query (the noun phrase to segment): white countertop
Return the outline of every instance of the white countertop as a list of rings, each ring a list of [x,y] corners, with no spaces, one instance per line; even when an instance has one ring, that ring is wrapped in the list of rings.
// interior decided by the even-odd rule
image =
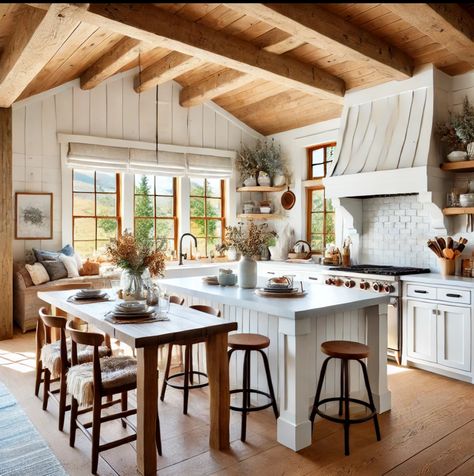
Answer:
[[[292,298],[269,298],[256,295],[254,289],[243,289],[238,286],[228,287],[205,284],[200,277],[187,277],[189,278],[163,279],[158,283],[168,291],[178,294],[189,294],[217,302],[255,310],[273,315],[294,319],[319,316],[341,311],[358,309],[369,306],[386,303],[391,299],[387,296],[370,293],[356,289],[350,289],[305,282],[304,287],[308,292],[304,297]],[[263,287],[267,278],[259,277],[258,285]]]
[[[400,277],[401,281],[407,281],[421,283],[441,285],[456,286],[460,286],[474,288],[474,278],[465,277],[457,276],[443,276],[438,273],[424,273],[420,274],[405,275]]]

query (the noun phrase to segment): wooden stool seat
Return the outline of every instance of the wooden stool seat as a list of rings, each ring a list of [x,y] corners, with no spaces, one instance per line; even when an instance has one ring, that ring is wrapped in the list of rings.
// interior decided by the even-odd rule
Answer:
[[[321,344],[321,351],[327,355],[336,358],[350,360],[357,360],[367,358],[369,354],[369,347],[364,344],[352,341],[328,341]]]
[[[235,334],[230,334],[228,337],[228,345],[231,349],[238,350],[258,350],[266,348],[270,345],[270,339],[267,337],[262,335],[249,333],[237,333]]]

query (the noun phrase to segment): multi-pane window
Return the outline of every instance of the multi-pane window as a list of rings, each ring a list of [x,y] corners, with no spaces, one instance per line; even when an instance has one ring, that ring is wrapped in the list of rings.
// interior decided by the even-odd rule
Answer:
[[[119,174],[107,172],[77,170],[73,170],[73,247],[83,256],[92,256],[95,251],[103,252],[110,239],[116,237],[120,226],[120,187]]]
[[[328,165],[333,161],[335,150],[335,143],[316,146],[308,149],[308,179],[314,180],[315,185],[307,189],[307,239],[311,244],[313,252],[323,252],[327,243],[335,243],[335,216],[333,207],[330,199],[325,199],[325,192],[322,180],[327,175]]]
[[[134,232],[136,237],[142,239],[150,239],[155,245],[157,249],[171,251],[176,249],[177,236],[176,189],[176,178],[163,176],[135,175],[134,212]]]
[[[218,179],[190,178],[190,227],[191,233],[197,237],[198,245],[198,252],[203,256],[208,256],[210,251],[214,249],[215,245],[221,243],[225,224],[224,184],[224,180]]]

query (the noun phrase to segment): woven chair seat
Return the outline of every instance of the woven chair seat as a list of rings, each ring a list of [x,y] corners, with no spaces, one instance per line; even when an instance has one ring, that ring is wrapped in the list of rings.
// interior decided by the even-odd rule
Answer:
[[[49,344],[44,345],[41,350],[41,360],[44,368],[47,368],[51,373],[52,378],[60,377],[61,369],[60,340],[59,340]],[[89,346],[78,345],[78,361],[80,364],[92,361],[93,355],[93,348]],[[106,346],[99,346],[99,357],[105,357],[110,355],[110,349]],[[68,365],[71,365],[71,341],[69,337],[66,340]]]
[[[136,385],[137,375],[137,362],[134,358],[123,356],[118,357],[106,357],[100,359],[102,385],[104,389],[109,391],[119,387]],[[69,370],[67,376],[67,390],[78,402],[81,407],[92,405],[94,393],[93,376],[93,364],[89,362],[80,365],[72,366]]]

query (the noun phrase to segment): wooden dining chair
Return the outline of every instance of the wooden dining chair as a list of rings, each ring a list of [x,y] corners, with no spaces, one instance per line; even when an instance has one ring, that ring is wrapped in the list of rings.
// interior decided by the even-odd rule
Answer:
[[[70,339],[66,339],[65,330],[67,319],[65,316],[57,316],[49,315],[45,307],[39,310],[39,317],[37,322],[36,337],[36,364],[35,395],[38,396],[41,383],[43,383],[43,410],[47,410],[49,397],[52,397],[59,405],[59,415],[58,428],[62,432],[64,424],[65,412],[70,410],[70,405],[66,405],[67,390],[66,392],[66,375],[71,362],[71,346]],[[82,349],[80,353],[80,362],[92,361],[92,352]],[[108,346],[102,346],[99,350],[102,356],[111,355],[110,342]],[[52,340],[52,334],[55,329],[60,336],[58,340]],[[59,381],[59,387],[55,389],[51,389],[51,384]],[[59,392],[59,400],[57,401],[55,396]]]
[[[74,447],[77,427],[92,441],[92,454],[91,471],[94,475],[97,471],[99,453],[133,441],[137,440],[136,427],[127,418],[138,413],[136,408],[128,409],[128,392],[137,389],[137,362],[134,358],[125,356],[102,358],[100,356],[99,349],[104,340],[104,335],[97,333],[83,331],[75,328],[74,322],[68,322],[67,327],[72,343],[72,364],[67,376],[67,388],[72,397],[71,406],[70,447]],[[100,437],[101,423],[120,419],[124,428],[128,425],[135,433],[119,439],[100,444]],[[77,349],[79,344],[93,347],[93,358],[92,363],[78,364],[78,356]],[[157,414],[157,419],[155,431],[157,449],[160,456],[162,452],[159,419]],[[102,409],[110,407],[120,402],[122,411],[102,416]],[[78,415],[92,410],[92,421],[85,423],[79,422]],[[102,403],[102,397],[111,397],[106,403]],[[112,397],[120,393],[120,398],[113,401]],[[92,432],[87,431],[92,427]]]
[[[170,298],[170,303],[171,303],[179,305],[183,305],[185,300],[185,299],[179,296],[173,295],[171,295]]]
[[[160,398],[163,402],[167,386],[174,388],[184,390],[183,399],[183,414],[187,414],[189,394],[189,390],[208,386],[208,381],[201,383],[194,384],[194,375],[201,376],[207,378],[207,374],[203,372],[193,370],[193,344],[197,344],[206,342],[206,338],[194,338],[196,339],[175,342],[174,344],[168,344],[168,354],[163,383]],[[180,372],[170,375],[170,370],[172,357],[173,345],[185,346],[184,367],[184,372]],[[217,317],[221,316],[220,310],[214,308],[206,305],[192,305],[188,307]],[[175,378],[183,376],[183,385],[175,384],[170,382],[171,379]]]

